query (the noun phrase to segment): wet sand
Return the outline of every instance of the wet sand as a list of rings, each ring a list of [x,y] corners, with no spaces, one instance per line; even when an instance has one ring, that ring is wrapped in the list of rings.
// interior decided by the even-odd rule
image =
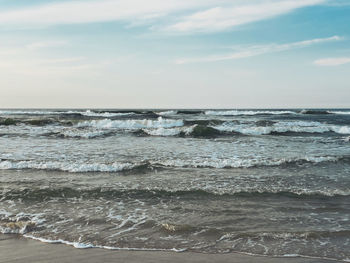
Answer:
[[[106,263],[113,262],[143,263],[164,262],[185,263],[183,262],[196,263],[227,263],[225,262],[242,263],[325,263],[336,262],[334,261],[305,258],[279,258],[251,256],[234,253],[226,254],[207,254],[187,252],[178,253],[174,252],[148,251],[127,251],[109,250],[93,248],[87,249],[77,249],[67,245],[61,244],[48,244],[14,235],[6,235],[0,234],[0,263],[15,262],[38,263],[51,262],[49,263],[81,262],[87,263],[98,262],[102,262]]]

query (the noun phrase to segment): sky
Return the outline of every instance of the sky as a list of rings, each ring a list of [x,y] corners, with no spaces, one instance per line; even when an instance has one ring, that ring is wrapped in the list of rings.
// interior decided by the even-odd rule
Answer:
[[[70,0],[0,0],[0,108],[309,108],[350,108],[350,0]]]

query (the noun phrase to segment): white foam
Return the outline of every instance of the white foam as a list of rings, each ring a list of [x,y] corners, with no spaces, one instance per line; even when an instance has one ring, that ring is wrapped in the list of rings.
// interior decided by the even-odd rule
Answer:
[[[158,112],[157,113],[157,114],[162,116],[175,115],[177,114],[177,111],[173,110],[168,111]]]
[[[162,128],[166,128],[179,127],[184,125],[183,120],[164,119],[160,117],[156,120],[151,120],[147,119],[141,120],[112,120],[108,119],[100,120],[94,120],[81,122],[77,124],[77,127],[93,127],[101,129],[125,129],[132,130],[139,129]]]
[[[144,132],[150,135],[157,136],[173,136],[181,134],[179,133],[184,133],[185,135],[189,135],[193,130],[196,126],[197,125],[194,125],[189,127],[184,127],[166,128],[148,129],[143,129]]]
[[[217,116],[215,115],[224,116],[230,116],[249,115],[260,115],[264,114],[269,115],[273,115],[292,114],[297,114],[296,112],[290,111],[262,111],[244,110],[233,110],[223,111],[219,111],[215,110],[217,111],[205,111],[205,114],[208,115],[212,115]]]
[[[83,249],[96,247],[91,244],[87,244],[78,242],[74,242],[66,241],[61,239],[53,240],[37,237],[30,235],[27,234],[23,236],[29,238],[30,238],[41,242],[55,244],[59,244],[59,243],[68,245],[72,246],[76,248]]]
[[[120,112],[116,113],[105,111],[107,112],[95,112],[90,110],[82,111],[49,111],[41,110],[35,111],[27,110],[29,111],[17,110],[0,110],[0,115],[18,115],[16,114],[23,115],[23,114],[30,115],[50,115],[71,114],[80,114],[85,116],[94,117],[112,117],[119,116],[132,115],[135,113],[131,112]]]
[[[290,122],[280,121],[282,122],[275,123],[270,126],[258,126],[254,123],[248,124],[236,124],[232,122],[226,122],[222,124],[217,126],[212,127],[221,131],[232,132],[237,132],[248,135],[263,135],[270,134],[273,132],[285,133],[285,132],[308,133],[317,133],[334,132],[340,134],[350,134],[350,126],[340,126],[320,123],[320,122],[293,121],[292,121]]]
[[[39,241],[41,242],[55,244],[64,244],[72,246],[79,249],[94,248],[98,248],[111,250],[115,250],[136,251],[165,251],[182,252],[187,250],[185,249],[178,249],[174,248],[170,249],[164,249],[158,248],[160,249],[154,248],[126,248],[116,247],[97,245],[93,245],[90,243],[84,243],[67,241],[60,239],[55,240],[47,239],[39,237],[36,237],[32,235],[25,234],[24,237]]]
[[[300,162],[304,161],[313,163],[330,162],[332,161],[335,162],[339,160],[339,158],[334,156],[309,156],[311,157],[291,158],[272,159],[260,158],[238,158],[238,157],[222,159],[209,158],[187,159],[175,159],[161,160],[151,163],[165,166],[170,167],[184,167],[201,168],[205,167],[222,169],[223,168],[247,168],[257,166],[276,166],[289,163],[296,162]]]
[[[0,170],[6,170],[27,169],[50,170],[57,170],[76,173],[81,172],[116,172],[131,169],[138,165],[127,163],[119,163],[117,162],[109,164],[97,163],[87,163],[65,162],[57,162],[49,161],[45,162],[27,161],[20,161],[16,162],[8,161],[0,161]]]
[[[124,112],[126,113],[118,112],[120,113],[103,112],[99,112],[101,113],[94,112],[90,110],[88,110],[84,112],[77,112],[85,116],[96,117],[110,117],[121,116],[130,115],[134,115],[134,113],[130,112]]]
[[[328,111],[329,113],[343,115],[350,115],[350,111]]]

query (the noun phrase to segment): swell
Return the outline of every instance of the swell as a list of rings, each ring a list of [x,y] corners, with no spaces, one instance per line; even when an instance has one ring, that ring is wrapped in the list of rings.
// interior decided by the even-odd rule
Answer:
[[[26,133],[33,133],[37,132],[37,136],[45,136],[63,138],[89,138],[104,137],[112,135],[117,131],[130,132],[139,135],[164,136],[196,137],[201,138],[213,138],[223,136],[244,135],[246,136],[269,135],[297,136],[322,135],[350,134],[350,127],[346,121],[343,125],[338,125],[315,121],[306,120],[298,121],[277,120],[241,121],[236,120],[226,121],[218,119],[198,120],[188,120],[172,118],[165,118],[157,116],[157,118],[136,118],[128,116],[126,119],[120,118],[115,119],[111,118],[93,119],[61,119],[53,118],[31,119],[11,119],[13,118],[0,119],[0,128],[5,131],[0,133],[3,135],[7,133],[11,134],[14,129],[17,134]],[[32,126],[46,127],[47,132],[43,129],[28,129],[27,125]],[[14,128],[1,128],[5,126],[16,126]]]
[[[44,161],[40,162],[29,160],[21,161],[17,161],[2,159],[0,159],[0,170],[39,170],[56,171],[76,173],[95,172],[106,172],[111,173],[132,171],[137,172],[144,172],[150,170],[152,170],[156,167],[151,165],[147,162],[139,163],[120,162],[106,163],[86,163],[68,162],[48,161]]]
[[[28,188],[20,190],[10,190],[8,191],[2,190],[0,194],[0,200],[16,200],[39,201],[43,200],[46,201],[51,199],[62,198],[66,199],[71,198],[96,199],[102,198],[107,200],[114,199],[140,199],[153,200],[158,198],[163,200],[175,198],[190,199],[200,199],[207,198],[211,199],[224,198],[241,198],[248,199],[273,198],[278,199],[283,198],[309,200],[329,199],[329,198],[341,200],[345,198],[346,200],[350,198],[350,191],[328,190],[306,190],[302,189],[298,190],[282,190],[260,191],[243,191],[237,190],[232,192],[222,193],[206,190],[199,189],[179,190],[173,191],[169,190],[151,189],[137,189],[121,190],[104,188],[84,189],[76,189],[68,187],[64,187],[55,189],[49,188],[45,189],[35,188]]]
[[[57,110],[23,110],[0,110],[0,115],[14,115],[33,116],[52,115],[50,116],[58,115],[65,116],[63,115],[98,117],[110,117],[132,115],[166,116],[167,115],[202,115],[225,116],[237,116],[270,115],[295,115],[299,114],[308,115],[327,115],[331,114],[336,115],[349,115],[350,111],[347,109],[305,109],[301,110],[293,109],[289,110],[285,109],[276,110],[262,109],[241,109],[237,110],[233,109],[228,109],[224,110],[216,109],[208,110],[192,109],[174,110],[176,109],[162,110],[157,110],[143,109],[145,110],[127,109],[122,110],[114,109],[87,109],[65,110],[61,109]]]
[[[326,163],[349,164],[350,162],[350,156],[311,156],[301,158],[287,159],[283,158],[279,159],[262,159],[258,160],[254,159],[215,159],[205,158],[193,160],[170,159],[164,160],[148,160],[136,163],[126,162],[100,163],[58,162],[60,161],[41,161],[25,160],[19,161],[7,159],[0,159],[0,170],[37,170],[58,171],[74,173],[99,172],[109,173],[124,172],[144,172],[151,171],[162,168],[206,168],[223,169],[246,168],[273,167],[280,167],[282,168],[298,166],[306,164],[311,164],[313,165]]]

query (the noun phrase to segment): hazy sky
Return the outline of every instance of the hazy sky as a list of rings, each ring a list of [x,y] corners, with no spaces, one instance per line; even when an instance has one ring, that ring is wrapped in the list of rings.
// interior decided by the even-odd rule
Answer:
[[[54,107],[139,108],[197,108],[350,107],[350,0],[83,0],[79,1],[51,0],[0,0],[0,108]]]

